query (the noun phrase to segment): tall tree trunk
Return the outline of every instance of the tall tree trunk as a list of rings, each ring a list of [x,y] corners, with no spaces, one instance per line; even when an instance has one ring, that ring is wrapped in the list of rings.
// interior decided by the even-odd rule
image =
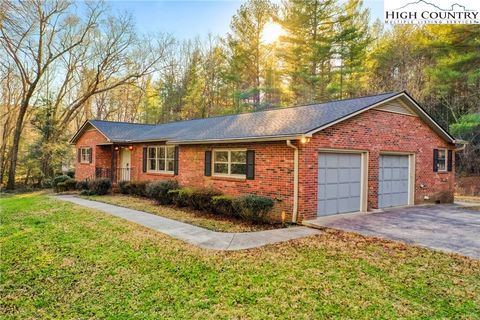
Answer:
[[[28,104],[29,105],[30,95],[21,105],[17,119],[14,134],[10,157],[10,164],[8,174],[7,190],[15,190],[15,179],[18,156],[20,140],[23,127],[24,118],[26,113]]]

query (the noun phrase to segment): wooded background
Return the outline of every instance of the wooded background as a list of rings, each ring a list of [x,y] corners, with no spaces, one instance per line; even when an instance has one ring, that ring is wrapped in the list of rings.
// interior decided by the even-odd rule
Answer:
[[[385,29],[382,22],[370,23],[369,13],[360,0],[342,2],[335,0],[287,0],[278,5],[265,0],[250,0],[241,6],[231,20],[230,32],[222,37],[203,35],[187,41],[180,41],[167,34],[137,34],[133,19],[127,14],[111,14],[107,3],[97,2],[31,1],[0,2],[0,105],[1,109],[0,184],[12,189],[16,183],[40,186],[45,180],[73,165],[73,151],[67,141],[86,119],[100,119],[131,122],[156,123],[278,108],[386,92],[406,90],[444,127],[456,137],[471,142],[459,156],[457,170],[465,174],[480,174],[480,25],[398,25]],[[280,25],[285,32],[275,41],[264,41],[264,28],[272,24]]]

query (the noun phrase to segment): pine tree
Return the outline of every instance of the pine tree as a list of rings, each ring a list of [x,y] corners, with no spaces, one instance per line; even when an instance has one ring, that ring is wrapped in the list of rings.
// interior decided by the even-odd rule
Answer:
[[[334,29],[336,6],[335,0],[327,0],[323,1],[317,0],[292,0],[284,3],[281,23],[283,28],[287,31],[287,35],[283,37],[282,58],[284,62],[284,70],[288,80],[293,103],[300,104],[323,100],[327,100],[330,96],[327,89],[331,76],[331,70],[332,50],[334,38]]]
[[[267,0],[250,0],[244,3],[233,17],[231,23],[231,32],[228,36],[227,42],[231,49],[232,68],[231,72],[235,87],[237,98],[251,106],[253,110],[258,109],[261,102],[261,88],[265,73],[265,67],[264,63],[266,51],[266,47],[262,43],[262,33],[266,24],[271,21],[273,16],[275,15],[276,7]]]
[[[331,89],[334,91],[337,98],[353,97],[360,94],[363,90],[362,86],[363,84],[361,80],[365,71],[365,60],[368,46],[371,42],[372,38],[369,32],[369,13],[367,9],[363,8],[363,4],[361,0],[350,0],[343,5],[337,19],[336,30],[336,34],[334,39],[335,55],[334,64],[336,64],[336,81],[332,82]]]

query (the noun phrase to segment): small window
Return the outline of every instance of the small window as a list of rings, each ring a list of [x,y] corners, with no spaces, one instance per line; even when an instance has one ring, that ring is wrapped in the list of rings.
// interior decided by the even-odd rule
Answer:
[[[213,152],[213,174],[216,175],[224,176],[245,177],[246,173],[246,150],[217,150]]]
[[[175,146],[153,146],[148,148],[147,155],[147,171],[152,172],[174,172],[174,164]]]
[[[90,160],[92,156],[92,148],[88,147],[82,147],[84,148],[80,148],[80,158],[79,156],[80,163],[90,163]]]
[[[437,165],[438,171],[446,171],[447,169],[447,151],[444,149],[439,149],[438,152]]]

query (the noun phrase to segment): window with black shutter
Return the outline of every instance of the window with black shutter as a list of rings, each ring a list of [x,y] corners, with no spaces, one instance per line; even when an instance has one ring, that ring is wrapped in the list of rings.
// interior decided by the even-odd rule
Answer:
[[[143,149],[142,167],[142,171],[145,172],[147,171],[147,149],[145,146]]]
[[[177,175],[178,175],[179,167],[179,147],[177,146],[175,146],[174,153],[174,174]]]
[[[246,159],[246,179],[251,180],[253,180],[255,175],[255,151],[253,150],[247,150]]]
[[[446,172],[447,170],[447,158],[448,158],[446,149],[434,149],[433,152],[433,171],[436,172]]]
[[[207,176],[211,176],[212,162],[212,152],[210,151],[205,151],[205,162],[204,175]]]
[[[447,170],[450,172],[452,171],[453,167],[453,152],[452,150],[448,150],[447,166]]]

